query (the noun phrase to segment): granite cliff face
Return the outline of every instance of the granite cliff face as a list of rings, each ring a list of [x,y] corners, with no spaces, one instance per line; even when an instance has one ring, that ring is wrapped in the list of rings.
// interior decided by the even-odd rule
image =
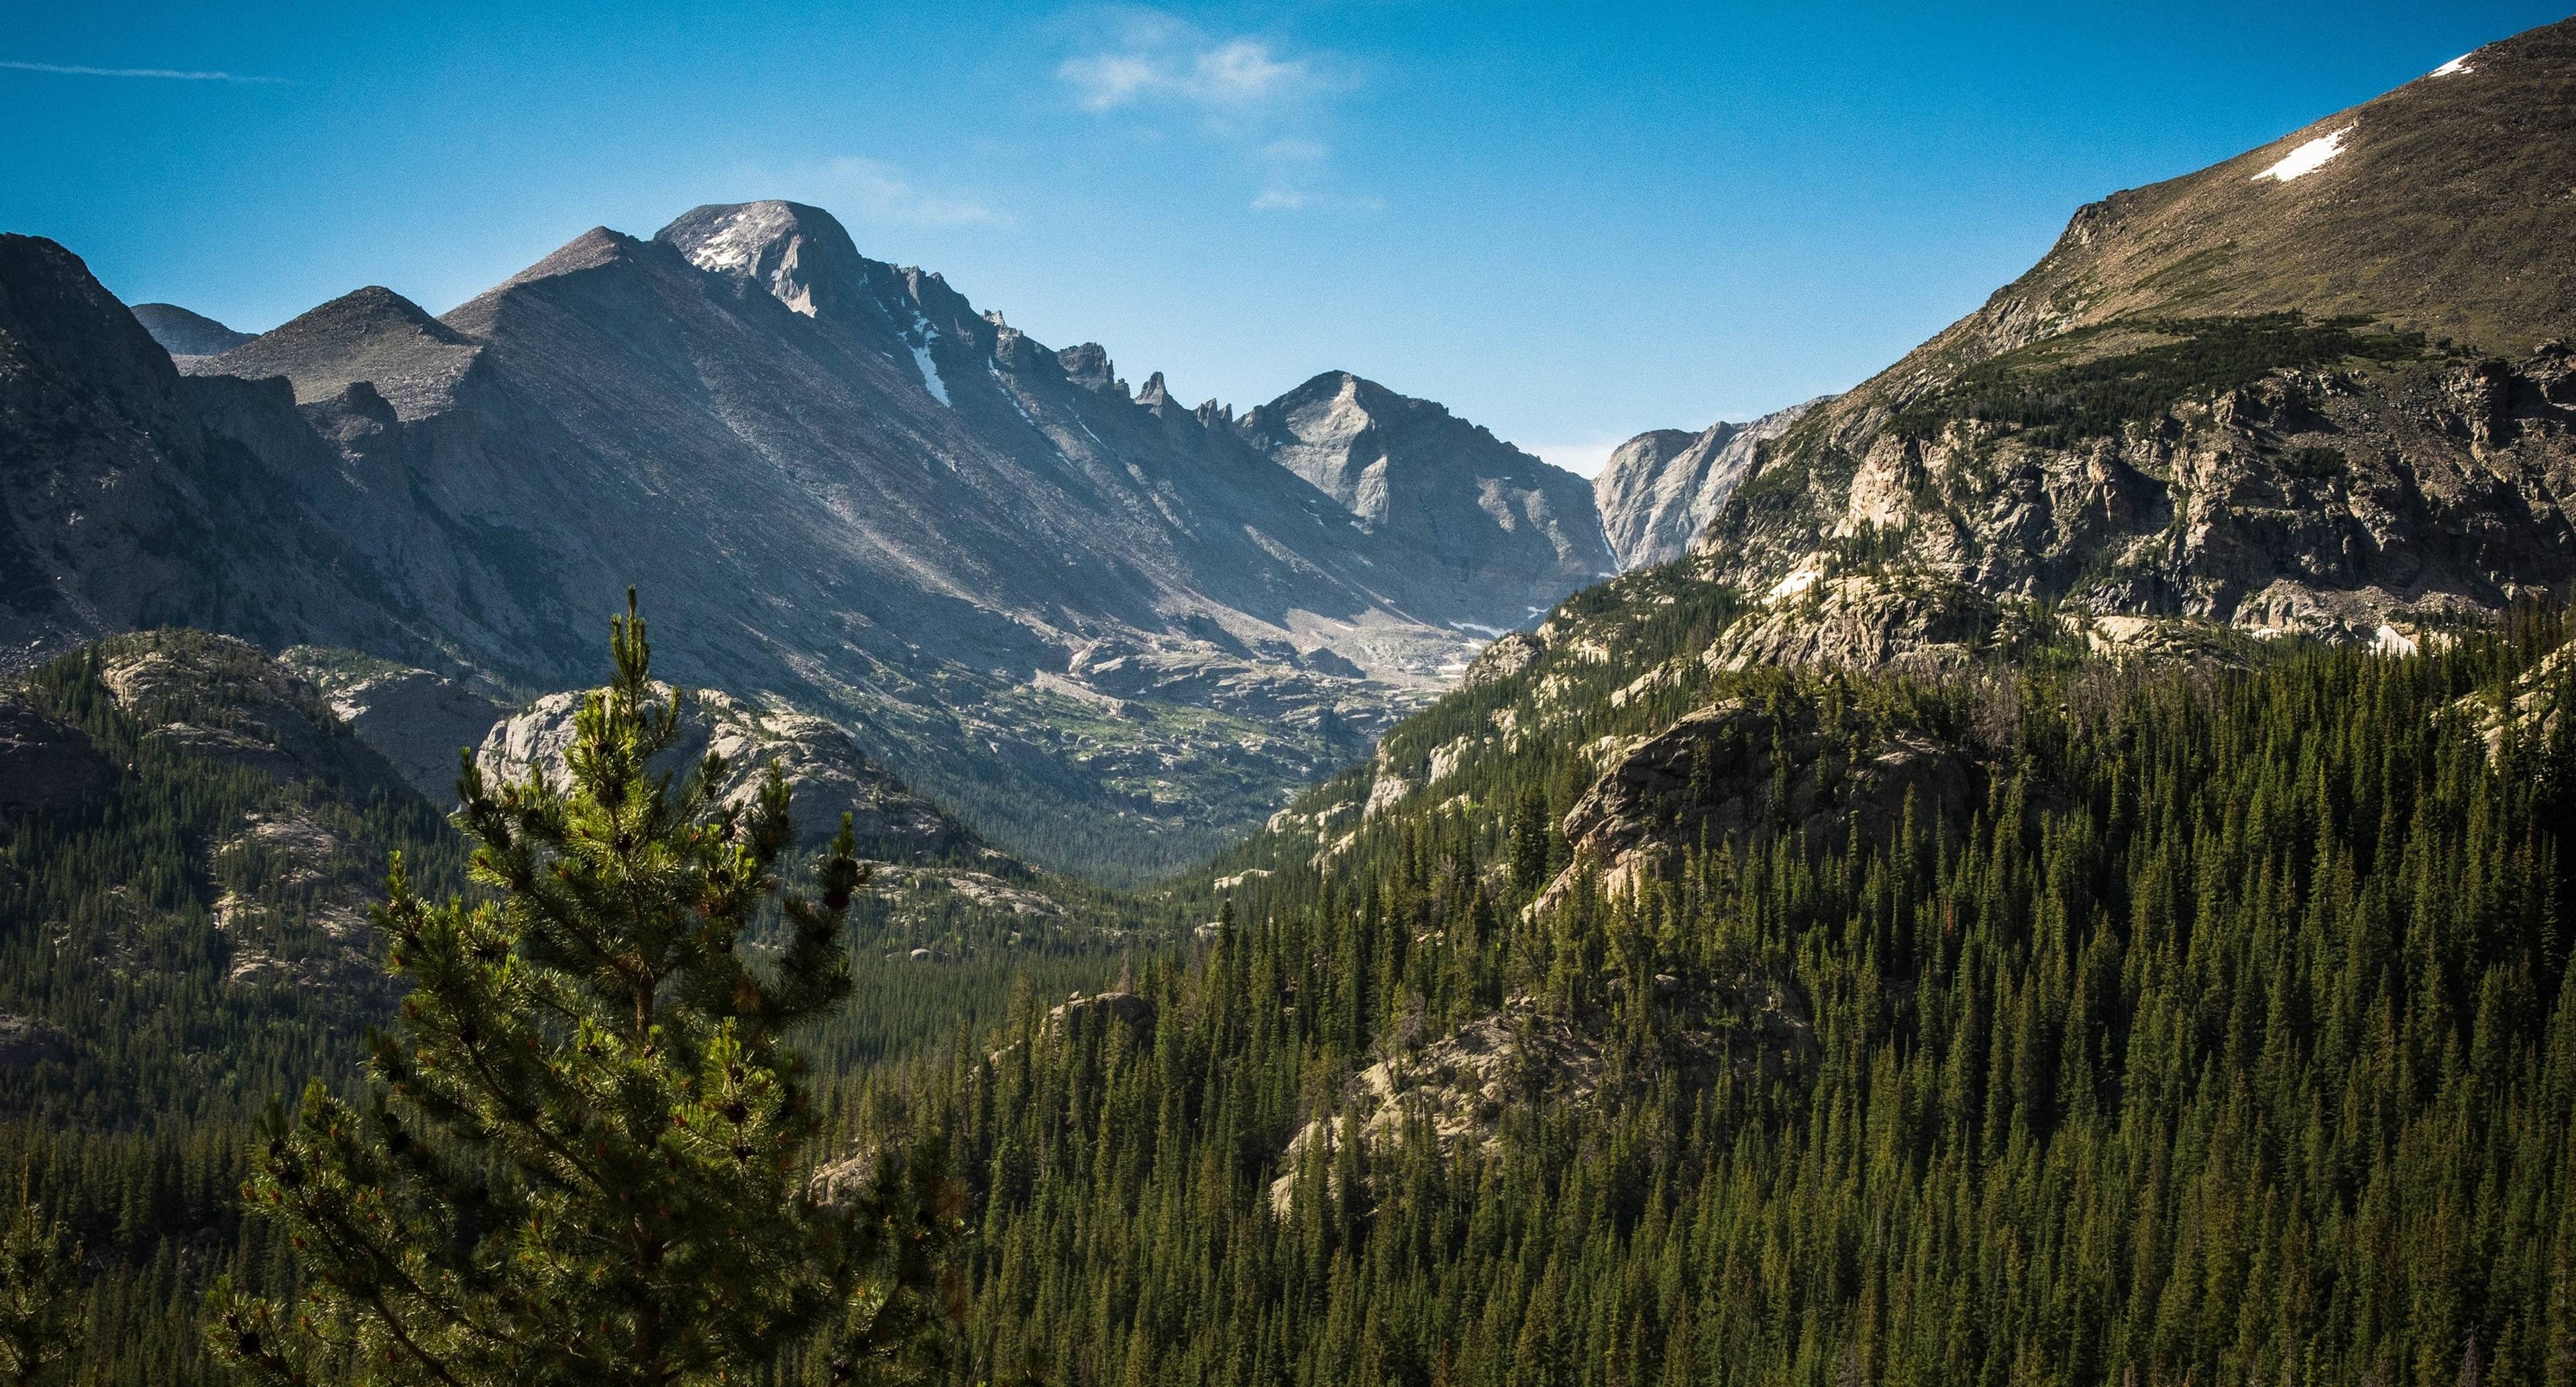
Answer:
[[[1948,662],[2033,641],[2191,651],[2231,638],[2296,634],[2409,648],[2425,626],[2486,619],[2521,597],[2566,598],[2576,580],[2576,256],[2576,20],[2494,44],[2388,94],[2207,170],[2087,205],[2045,259],[1977,311],[1860,388],[1817,407],[1761,450],[1708,529],[1694,563],[1758,607],[1711,655],[1737,667],[1780,661]]]
[[[1339,440],[1383,463],[1375,502],[1326,492],[1284,462],[1312,450],[1334,411],[1265,405],[1269,444],[1217,405],[1182,408],[1157,376],[1131,390],[1096,344],[1052,351],[974,307],[935,274],[867,259],[827,214],[791,203],[698,208],[649,241],[597,229],[457,310],[435,317],[382,288],[360,289],[221,354],[171,356],[61,248],[28,237],[0,240],[0,432],[9,443],[0,635],[16,662],[116,628],[175,623],[231,631],[269,647],[324,645],[528,695],[584,681],[605,609],[633,582],[673,640],[662,655],[674,677],[824,717],[1002,840],[1115,876],[1176,864],[1209,851],[1443,686],[1486,631],[1515,625],[1610,565],[1582,486],[1429,404],[1336,376],[1366,416]],[[440,774],[425,751],[403,762],[417,782]]]
[[[1743,423],[1720,422],[1697,434],[1676,430],[1654,430],[1631,439],[1615,450],[1592,486],[1604,533],[1621,571],[1667,562],[1683,556],[1753,468],[1761,445],[1777,438],[1821,402],[1820,398]]]

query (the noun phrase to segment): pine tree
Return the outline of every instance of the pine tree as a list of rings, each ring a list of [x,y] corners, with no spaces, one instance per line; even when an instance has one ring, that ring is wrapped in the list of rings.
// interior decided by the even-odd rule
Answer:
[[[681,784],[655,764],[677,741],[683,693],[649,681],[649,646],[630,591],[628,615],[612,622],[613,681],[580,709],[562,788],[535,772],[525,783],[490,787],[466,759],[457,824],[476,845],[470,869],[490,899],[433,904],[412,893],[398,858],[376,918],[392,972],[410,985],[395,1034],[371,1037],[372,1102],[364,1113],[313,1082],[293,1120],[273,1112],[244,1193],[252,1210],[283,1226],[307,1288],[294,1310],[217,1287],[210,1295],[212,1350],[254,1379],[276,1383],[683,1384],[751,1381],[790,1350],[818,1350],[833,1379],[910,1377],[931,1367],[950,1304],[944,1255],[960,1225],[937,1152],[876,1151],[851,1181],[806,1179],[816,1126],[785,1033],[832,1010],[852,986],[841,926],[864,876],[848,823],[815,870],[817,897],[781,892],[774,868],[793,838],[788,789],[775,765],[753,804],[728,806],[713,795],[725,767],[713,753]],[[774,898],[786,935],[764,968],[751,930]]]
[[[0,1383],[10,1387],[30,1387],[66,1376],[85,1339],[78,1283],[81,1253],[60,1221],[54,1220],[24,1195],[0,1240]]]
[[[1534,890],[1547,879],[1551,843],[1547,804],[1544,794],[1535,784],[1524,787],[1516,804],[1509,828],[1513,885],[1524,892]]]

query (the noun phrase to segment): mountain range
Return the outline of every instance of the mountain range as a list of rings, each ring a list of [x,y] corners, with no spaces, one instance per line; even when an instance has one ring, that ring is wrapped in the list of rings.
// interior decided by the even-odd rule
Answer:
[[[361,909],[396,849],[430,891],[462,882],[463,843],[436,811],[460,746],[500,776],[558,767],[615,583],[643,583],[664,671],[694,685],[684,744],[726,753],[725,795],[783,760],[809,844],[850,813],[878,872],[855,905],[856,1005],[804,1037],[845,1172],[913,1132],[945,1135],[974,1235],[956,1270],[967,1322],[942,1382],[1414,1383],[2550,1381],[2576,1359],[2565,1250],[2576,1247],[2576,720],[2576,354],[2576,20],[2491,46],[2256,151],[2082,208],[2048,257],[1958,323],[1855,389],[1750,421],[1639,434],[1588,490],[1440,408],[1336,371],[1243,412],[1125,384],[1102,347],[1041,348],[927,274],[865,259],[822,213],[779,202],[698,209],[647,242],[600,230],[445,316],[367,288],[248,341],[166,305],[125,309],[51,242],[0,237],[0,632],[24,678],[0,704],[0,1154],[93,1248],[91,1380],[196,1384],[212,1276],[289,1284],[290,1253],[237,1198],[267,1096],[354,1072],[359,1027],[390,1006]],[[1014,859],[1141,875],[1265,813],[1259,828],[1148,892],[1099,890]]]
[[[1459,670],[1478,644],[1619,567],[1587,485],[1438,406],[1335,371],[1248,411],[1178,404],[1159,372],[1132,388],[1097,344],[1050,350],[925,272],[871,260],[818,208],[763,201],[692,210],[649,241],[598,228],[444,316],[378,286],[359,289],[253,338],[171,304],[124,309],[67,250],[33,237],[0,241],[9,486],[0,638],[18,667],[104,631],[172,623],[395,660],[511,704],[582,680],[597,614],[629,582],[683,639],[665,661],[681,678],[844,724],[915,782],[1017,849],[1112,876],[1192,861],[1268,814],[1287,789],[1342,764]]]
[[[1043,863],[1126,880],[1203,858],[1440,692],[1480,646],[1607,575],[1680,560],[1754,609],[1707,653],[1716,662],[1954,663],[2034,643],[2185,653],[2292,633],[2399,647],[2570,584],[2576,263],[2563,254],[2576,149],[2564,136],[2570,32],[2563,23],[2505,42],[2232,161],[2083,207],[2044,260],[1967,317],[1855,389],[1744,422],[1646,432],[1621,446],[1591,487],[1434,404],[1334,371],[1255,407],[1182,406],[1160,372],[1131,388],[1099,344],[1046,348],[925,271],[866,258],[828,213],[784,201],[698,207],[647,241],[599,227],[443,316],[369,286],[251,338],[171,304],[126,309],[52,242],[0,238],[0,433],[8,461],[0,645],[16,667],[114,629],[175,623],[386,659],[439,683],[402,686],[474,717],[584,682],[594,614],[631,581],[679,639],[663,667],[766,708],[824,717],[1001,844]]]

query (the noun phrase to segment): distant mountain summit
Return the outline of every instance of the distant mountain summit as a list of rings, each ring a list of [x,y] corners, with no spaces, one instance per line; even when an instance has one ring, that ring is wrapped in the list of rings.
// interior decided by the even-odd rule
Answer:
[[[0,242],[5,332],[25,359],[0,386],[42,396],[42,409],[0,416],[10,477],[0,561],[14,577],[0,635],[24,659],[94,633],[165,621],[231,631],[270,646],[328,645],[529,694],[572,686],[592,671],[596,613],[634,582],[674,640],[663,666],[683,681],[835,721],[903,776],[1005,844],[1055,863],[1111,872],[1191,860],[1271,812],[1290,788],[1359,753],[1377,729],[1437,691],[1488,631],[1515,626],[1612,566],[1584,485],[1433,405],[1336,373],[1253,411],[1179,404],[1158,373],[1131,389],[1097,343],[1051,350],[977,308],[936,274],[866,258],[829,214],[797,203],[760,202],[693,209],[647,240],[598,227],[458,308],[437,317],[382,287],[361,288],[213,356],[173,358],[60,247],[23,237]]]
[[[179,306],[165,303],[147,303],[133,306],[132,313],[159,344],[175,358],[215,355],[250,342],[254,334],[239,332],[218,321]]]
[[[269,332],[217,356],[182,364],[189,373],[255,379],[280,376],[293,384],[299,404],[331,399],[363,381],[407,418],[423,418],[448,404],[449,392],[478,354],[478,346],[399,294],[380,286],[367,286],[314,308]]]
[[[2421,627],[2489,617],[2514,601],[2576,590],[2576,223],[2576,20],[2492,44],[2383,96],[2205,170],[2084,206],[2047,257],[1977,310],[1862,386],[1812,410],[1760,451],[1708,527],[1696,561],[1759,608],[1711,653],[1724,662],[1948,660],[2038,640],[2106,648],[2199,649],[2210,637],[2303,635],[2411,649]]]
[[[1454,573],[1467,593],[1495,585],[1524,590],[1532,577],[1570,590],[1610,575],[1615,565],[1583,480],[1500,440],[1434,402],[1405,397],[1344,370],[1320,374],[1238,420],[1235,431],[1263,454],[1321,490],[1369,530],[1401,541]],[[1500,625],[1518,625],[1519,617],[1504,611]]]

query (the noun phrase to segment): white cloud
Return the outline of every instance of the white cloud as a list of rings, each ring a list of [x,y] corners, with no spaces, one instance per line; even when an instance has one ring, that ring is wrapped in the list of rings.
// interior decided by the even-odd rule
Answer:
[[[287,79],[270,76],[236,74],[224,71],[182,70],[154,68],[114,68],[80,65],[67,65],[22,61],[0,60],[0,69],[55,75],[157,79],[248,84],[286,84]]]
[[[980,197],[920,188],[899,168],[883,161],[859,156],[844,156],[778,170],[750,170],[745,180],[764,191],[761,195],[791,195],[852,219],[885,223],[950,226],[1007,224],[1011,220]]]
[[[1193,60],[1191,77],[1184,90],[1197,99],[1234,104],[1262,102],[1284,95],[1295,95],[1311,88],[1312,78],[1308,63],[1302,59],[1274,59],[1268,43],[1240,37],[1200,54]]]
[[[1316,135],[1316,127],[1329,119],[1329,98],[1357,87],[1355,69],[1329,51],[1295,49],[1263,36],[1213,34],[1188,21],[1148,8],[1108,11],[1087,21],[1096,32],[1089,49],[1065,59],[1056,70],[1078,108],[1103,116],[1127,110],[1186,113],[1194,134],[1232,152],[1255,180],[1249,208],[1261,212],[1376,211],[1384,205],[1378,198],[1337,190],[1330,144]],[[1139,129],[1137,138],[1161,138],[1161,132]]]
[[[1384,202],[1377,197],[1345,195],[1321,192],[1288,184],[1275,184],[1263,189],[1249,204],[1253,210],[1294,212],[1311,210],[1350,213],[1376,212],[1383,210]]]
[[[1131,25],[1125,49],[1079,55],[1064,60],[1057,76],[1073,88],[1078,105],[1095,113],[1151,99],[1169,99],[1212,110],[1237,111],[1313,95],[1328,86],[1309,57],[1282,57],[1269,41],[1247,37],[1211,41],[1176,23]]]

